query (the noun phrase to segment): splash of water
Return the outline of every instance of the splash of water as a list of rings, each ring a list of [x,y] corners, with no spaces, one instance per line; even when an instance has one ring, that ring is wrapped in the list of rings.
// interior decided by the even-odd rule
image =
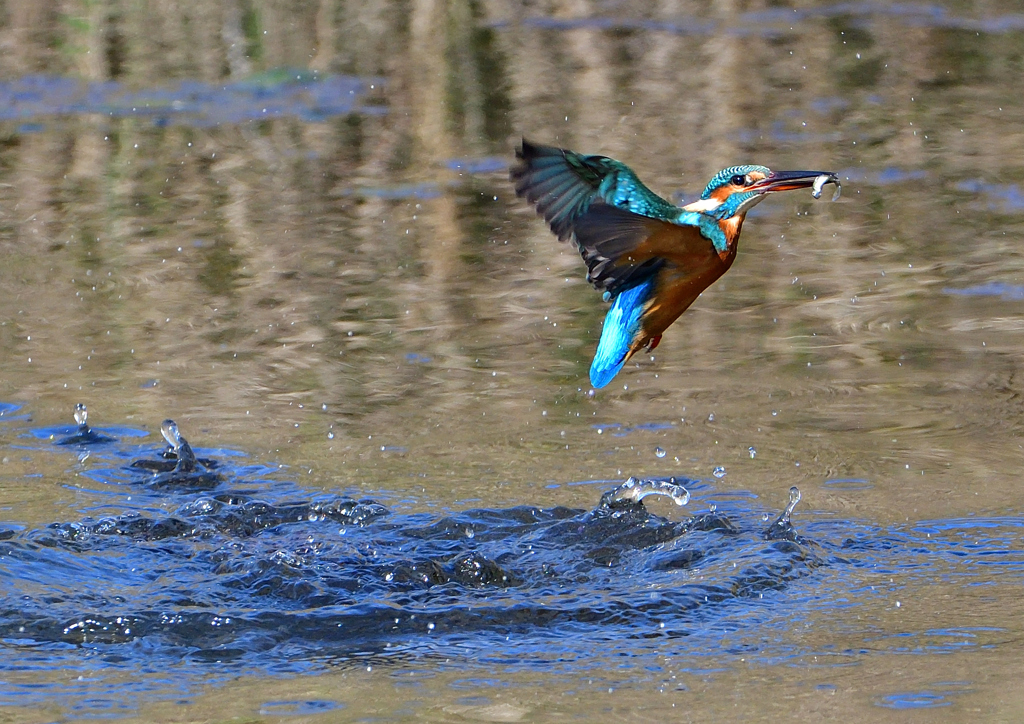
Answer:
[[[87,421],[88,413],[86,405],[83,403],[76,403],[74,411],[74,417],[75,421],[80,427],[87,428]]]
[[[76,403],[73,415],[77,428],[72,435],[61,438],[55,442],[59,445],[85,445],[102,443],[115,442],[115,438],[98,433],[87,425],[88,413],[87,406],[83,403]]]
[[[613,490],[603,495],[600,502],[601,506],[610,507],[620,503],[638,503],[646,497],[653,495],[660,495],[670,497],[679,507],[689,503],[690,495],[686,488],[677,484],[675,478],[664,480],[642,479],[631,476],[622,484]]]
[[[797,486],[792,486],[789,491],[789,503],[780,515],[764,532],[764,537],[768,540],[787,540],[796,541],[797,537],[796,533],[791,523],[791,517],[802,496],[800,491]]]

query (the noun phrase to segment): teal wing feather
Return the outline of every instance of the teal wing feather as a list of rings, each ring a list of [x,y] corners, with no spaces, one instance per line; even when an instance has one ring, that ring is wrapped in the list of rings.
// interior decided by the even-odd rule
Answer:
[[[561,241],[573,236],[577,222],[585,214],[595,200],[653,218],[669,220],[678,217],[679,208],[649,190],[626,165],[607,157],[595,155],[581,155],[565,149],[533,144],[523,138],[522,145],[516,152],[517,162],[509,172],[517,194],[533,203]]]

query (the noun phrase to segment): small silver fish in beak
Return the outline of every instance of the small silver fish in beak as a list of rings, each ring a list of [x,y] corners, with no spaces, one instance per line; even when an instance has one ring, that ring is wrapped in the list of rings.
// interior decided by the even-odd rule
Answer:
[[[828,183],[834,184],[836,188],[833,196],[831,200],[835,201],[841,196],[841,185],[837,175],[833,174],[821,174],[815,178],[812,187],[812,197],[818,200],[821,196],[823,186]]]

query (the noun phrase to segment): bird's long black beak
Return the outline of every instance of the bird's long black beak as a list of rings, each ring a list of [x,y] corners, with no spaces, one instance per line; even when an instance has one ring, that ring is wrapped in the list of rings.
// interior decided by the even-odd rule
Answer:
[[[837,199],[842,188],[838,176],[834,172],[814,171],[781,171],[771,173],[766,178],[751,185],[748,189],[763,193],[767,193],[807,188],[812,188],[814,197],[819,198],[823,185],[832,183],[837,187],[833,200]]]

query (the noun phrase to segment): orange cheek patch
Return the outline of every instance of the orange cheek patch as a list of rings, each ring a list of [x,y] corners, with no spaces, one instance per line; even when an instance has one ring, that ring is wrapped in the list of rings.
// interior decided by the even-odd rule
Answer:
[[[740,188],[732,184],[727,185],[723,186],[716,189],[712,192],[711,197],[721,202],[725,201],[736,191]]]

